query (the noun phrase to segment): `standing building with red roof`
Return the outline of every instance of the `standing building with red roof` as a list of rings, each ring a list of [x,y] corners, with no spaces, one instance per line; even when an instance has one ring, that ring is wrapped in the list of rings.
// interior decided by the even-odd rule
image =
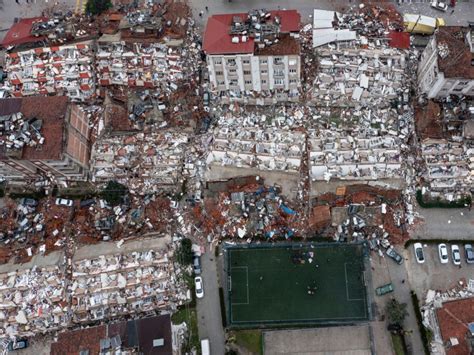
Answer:
[[[203,49],[206,54],[210,80],[213,90],[220,94],[224,94],[234,98],[242,98],[246,93],[253,92],[260,93],[266,97],[273,96],[283,102],[293,97],[297,97],[300,84],[301,67],[299,35],[300,27],[300,14],[295,10],[281,10],[275,11],[255,10],[248,13],[244,13],[213,15],[208,21],[203,40]]]

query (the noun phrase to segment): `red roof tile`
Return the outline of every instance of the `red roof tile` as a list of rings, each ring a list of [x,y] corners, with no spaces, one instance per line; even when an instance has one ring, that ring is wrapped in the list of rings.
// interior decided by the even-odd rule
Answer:
[[[239,16],[244,22],[248,17],[248,13],[237,13],[235,14],[226,14],[214,15],[208,19],[208,20],[203,40],[203,49],[206,54],[221,54],[244,53],[254,53],[254,38],[248,38],[246,42],[232,43],[232,36],[228,33],[234,16]],[[280,10],[276,11],[270,11],[272,20],[275,16],[279,16],[281,20],[281,26],[280,30],[282,33],[295,32],[299,31],[300,27],[300,14],[295,10]]]
[[[1,46],[6,47],[12,45],[20,45],[20,44],[36,42],[42,40],[45,36],[37,37],[31,35],[32,23],[48,20],[44,17],[35,17],[33,18],[29,18],[21,19],[10,28],[6,35],[1,43]]]

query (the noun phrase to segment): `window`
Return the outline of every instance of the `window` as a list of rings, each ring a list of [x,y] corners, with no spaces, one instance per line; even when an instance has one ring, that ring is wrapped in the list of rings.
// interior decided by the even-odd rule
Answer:
[[[261,80],[261,84],[265,84],[268,82],[265,80]]]
[[[266,65],[267,63],[267,59],[260,59],[260,64],[262,64]]]
[[[235,72],[236,74],[236,69],[229,69],[229,72],[234,74]]]
[[[238,84],[236,80],[230,80],[229,85],[232,86],[237,86],[237,84]]]
[[[216,75],[223,75],[223,72],[221,71],[216,71],[216,73],[215,71]]]
[[[274,70],[274,75],[277,76],[282,76],[284,75],[283,70],[279,69],[278,70]]]
[[[214,59],[214,64],[217,65],[221,65],[222,63],[221,59]]]
[[[275,85],[282,85],[284,84],[284,80],[282,79],[275,79]]]
[[[250,60],[248,59],[243,59],[243,64],[249,64],[250,62]]]
[[[225,85],[225,81],[220,81],[216,84],[220,86],[221,86]]]
[[[298,81],[295,79],[291,79],[288,81],[292,84],[296,83]]]
[[[244,70],[244,75],[249,75],[252,73],[248,70]]]
[[[261,70],[261,74],[265,75],[269,72],[267,70]]]
[[[275,57],[274,60],[274,64],[279,65],[279,64],[283,64],[283,59],[280,57]]]
[[[250,80],[246,80],[245,83],[247,85],[251,85],[252,83],[252,81]]]
[[[229,59],[228,58],[227,63],[232,66],[235,65],[236,65],[236,63],[235,59]]]
[[[291,73],[295,73],[298,71],[295,69],[289,69],[289,72]]]

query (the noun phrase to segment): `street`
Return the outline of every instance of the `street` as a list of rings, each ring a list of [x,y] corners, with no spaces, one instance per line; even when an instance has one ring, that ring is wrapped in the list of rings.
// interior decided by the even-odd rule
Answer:
[[[198,327],[200,339],[208,338],[210,342],[211,354],[225,354],[225,342],[224,331],[222,325],[222,321],[218,286],[216,262],[212,251],[208,251],[201,256],[201,263],[204,293],[204,298],[197,300]]]
[[[393,296],[398,302],[407,304],[408,315],[405,319],[404,324],[404,329],[409,332],[405,337],[407,344],[411,349],[411,354],[423,354],[424,352],[414,310],[412,304],[410,291],[413,289],[409,281],[406,262],[401,265],[398,265],[386,256],[382,258],[375,254],[372,254],[371,263],[373,269],[372,274],[373,284],[375,288],[392,282],[394,288],[394,292],[383,296],[374,296],[377,304],[378,314],[385,314],[385,305]],[[376,343],[377,354],[387,352],[381,352],[386,344],[377,344],[384,340],[388,333],[384,331],[381,331],[380,327],[375,326]],[[386,314],[384,321],[378,321],[378,325],[383,325],[385,330],[388,325]],[[389,337],[385,342],[390,342],[388,345],[391,350],[391,341]],[[374,292],[372,289],[367,292]]]

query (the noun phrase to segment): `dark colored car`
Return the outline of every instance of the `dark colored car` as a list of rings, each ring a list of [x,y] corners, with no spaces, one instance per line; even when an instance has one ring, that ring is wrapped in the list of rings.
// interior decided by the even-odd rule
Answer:
[[[203,97],[203,104],[204,106],[208,106],[210,101],[210,96],[209,92],[205,91],[207,92],[204,92]]]
[[[396,263],[401,264],[403,263],[403,257],[399,254],[397,253],[393,247],[390,247],[386,252],[386,254],[396,262]]]
[[[87,199],[85,200],[81,200],[80,202],[80,206],[81,208],[86,207],[92,206],[92,205],[96,204],[96,203],[95,199]]]
[[[193,258],[193,268],[194,272],[196,275],[200,275],[201,273],[201,265],[200,256],[194,255]]]
[[[38,203],[35,199],[29,198],[21,198],[19,202],[23,205],[25,205],[31,207],[35,207],[39,204]]]
[[[10,351],[23,349],[28,347],[28,340],[26,339],[21,339],[14,342],[10,342],[8,346],[8,350]]]
[[[469,264],[473,264],[474,262],[474,252],[473,248],[471,244],[467,244],[463,247],[465,248],[465,252],[466,262]]]

